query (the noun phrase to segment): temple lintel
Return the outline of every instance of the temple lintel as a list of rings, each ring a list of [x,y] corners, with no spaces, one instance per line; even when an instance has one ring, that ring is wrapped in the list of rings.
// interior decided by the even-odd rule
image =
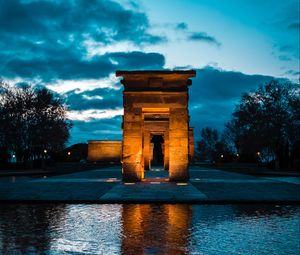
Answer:
[[[131,77],[135,75],[151,76],[170,75],[178,74],[181,75],[187,75],[190,77],[195,77],[196,75],[196,70],[177,70],[173,71],[169,70],[152,70],[154,71],[148,70],[144,71],[138,70],[129,71],[125,70],[119,70],[115,72],[117,77],[121,76],[126,77],[124,76],[130,75]]]
[[[160,70],[160,71],[157,70],[153,71],[117,71],[115,76],[122,76],[121,84],[123,85],[125,89],[124,91],[162,91],[166,92],[171,91],[175,92],[178,91],[187,91],[189,86],[193,83],[191,81],[189,78],[196,76],[196,70],[178,70],[174,71]]]

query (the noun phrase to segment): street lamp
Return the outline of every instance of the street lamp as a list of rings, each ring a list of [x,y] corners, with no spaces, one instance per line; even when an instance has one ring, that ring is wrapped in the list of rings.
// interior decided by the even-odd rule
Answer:
[[[47,150],[45,148],[44,150],[44,154],[47,154]]]

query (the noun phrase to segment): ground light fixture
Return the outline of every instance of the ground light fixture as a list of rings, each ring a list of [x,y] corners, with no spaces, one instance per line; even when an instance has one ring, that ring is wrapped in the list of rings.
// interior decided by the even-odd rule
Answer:
[[[187,186],[189,184],[187,183],[179,182],[181,183],[176,183],[177,186]]]

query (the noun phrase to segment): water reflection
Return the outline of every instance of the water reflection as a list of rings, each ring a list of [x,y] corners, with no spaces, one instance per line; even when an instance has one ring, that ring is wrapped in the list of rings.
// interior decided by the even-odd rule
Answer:
[[[17,251],[22,254],[27,254],[31,252],[42,254],[49,250],[53,231],[60,228],[65,207],[64,205],[38,205],[29,204],[25,205],[2,205],[0,208],[0,238],[1,236],[0,254],[13,254]]]
[[[57,204],[0,204],[0,254],[299,254],[300,250],[298,239],[300,232],[300,206],[224,205],[157,205],[153,204],[131,205],[79,205]]]
[[[122,250],[124,254],[188,254],[188,238],[190,234],[191,210],[191,205],[150,205],[146,204],[144,205],[124,205],[122,209],[122,219],[123,227]]]

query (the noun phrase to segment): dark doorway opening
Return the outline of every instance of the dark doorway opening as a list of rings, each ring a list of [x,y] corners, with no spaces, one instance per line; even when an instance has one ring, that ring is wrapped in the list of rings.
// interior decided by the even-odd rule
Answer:
[[[151,166],[158,167],[163,167],[164,163],[164,155],[163,151],[164,139],[162,135],[153,135],[152,140],[151,138],[151,142],[153,145],[153,155],[152,159]]]
[[[164,171],[164,137],[161,133],[160,135],[156,134],[152,134],[150,142],[151,144],[152,152],[151,150],[150,165],[150,171],[145,171],[144,181],[148,181],[152,183],[158,183],[168,181],[168,171]]]

